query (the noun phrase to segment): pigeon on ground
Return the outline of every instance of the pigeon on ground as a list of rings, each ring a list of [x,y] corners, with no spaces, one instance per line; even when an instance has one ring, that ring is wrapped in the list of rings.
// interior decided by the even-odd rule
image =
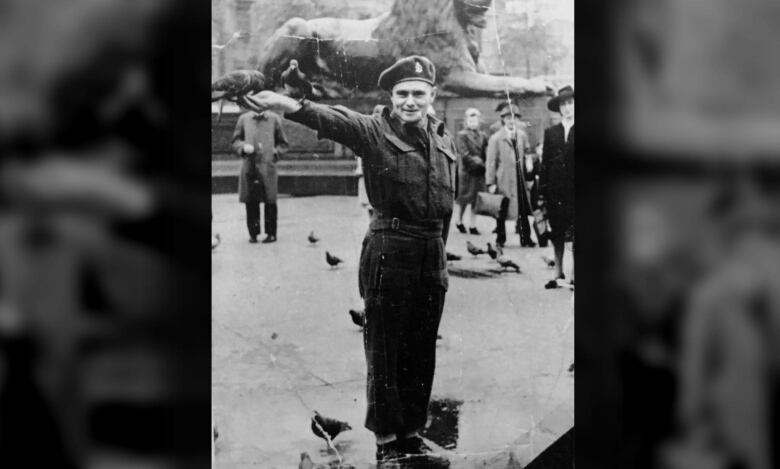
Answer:
[[[365,326],[365,312],[363,311],[359,311],[351,309],[349,311],[353,323],[361,328]]]
[[[542,258],[543,262],[544,261],[548,268],[554,268],[555,266],[555,260],[543,255]]]
[[[500,256],[496,259],[503,269],[511,268],[515,270],[518,274],[520,271],[520,267],[516,264],[510,259],[504,256]]]
[[[282,73],[281,78],[282,85],[287,89],[291,97],[298,99],[304,98],[311,99],[313,96],[313,88],[311,83],[307,81],[305,76],[300,70],[298,61],[295,59],[290,60],[289,67]]]
[[[339,263],[343,263],[343,261],[342,260],[326,251],[326,260],[328,264],[332,267],[336,267]]]
[[[237,102],[244,96],[262,91],[265,87],[266,81],[264,76],[261,72],[253,70],[237,70],[228,73],[213,82],[211,89],[212,94],[211,98],[212,102],[220,101],[220,105],[218,115],[218,123],[221,119],[224,101],[230,101]]]
[[[487,252],[491,259],[496,259],[498,255],[498,251],[497,251],[492,247],[491,243],[488,242],[487,245]]]
[[[221,242],[221,239],[219,233],[218,233],[212,236],[212,250],[216,249]]]
[[[341,432],[353,429],[348,423],[326,417],[321,415],[315,410],[314,415],[311,419],[311,429],[315,435],[328,441],[325,435],[326,433],[332,442]]]
[[[301,469],[313,469],[314,465],[308,453],[304,452],[300,454],[300,462],[298,468]]]
[[[448,252],[446,252],[446,260],[449,261],[457,261],[462,259],[462,256],[458,255]]]
[[[311,231],[311,232],[308,237],[308,241],[312,244],[316,244],[320,239],[321,238],[316,237],[314,231]]]
[[[479,248],[478,248],[469,241],[467,241],[467,248],[468,252],[474,256],[477,256],[481,254],[485,254],[487,252],[483,250]]]

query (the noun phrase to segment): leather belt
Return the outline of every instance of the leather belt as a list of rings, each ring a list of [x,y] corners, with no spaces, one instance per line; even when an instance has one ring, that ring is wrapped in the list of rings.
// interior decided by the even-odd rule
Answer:
[[[393,231],[415,237],[426,239],[437,238],[442,236],[443,224],[443,220],[438,219],[428,220],[414,220],[416,221],[403,220],[395,217],[391,218],[380,215],[372,218],[369,227],[370,231]]]

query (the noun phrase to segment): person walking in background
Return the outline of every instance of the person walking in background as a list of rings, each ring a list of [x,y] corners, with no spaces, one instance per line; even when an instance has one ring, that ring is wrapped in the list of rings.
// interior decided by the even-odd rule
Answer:
[[[288,150],[288,140],[283,130],[280,116],[269,111],[258,112],[250,111],[239,116],[232,138],[233,148],[243,160],[239,178],[239,201],[245,204],[247,217],[246,221],[251,243],[256,243],[260,231],[260,202],[265,204],[265,226],[266,238],[261,242],[270,243],[277,241],[277,188],[278,178],[276,164],[280,155]]]
[[[540,191],[550,224],[551,230],[549,238],[553,245],[555,260],[555,278],[548,282],[548,287],[555,287],[558,280],[566,279],[563,270],[563,258],[565,242],[574,240],[574,90],[570,85],[559,89],[559,94],[548,101],[548,109],[561,114],[561,122],[545,130],[544,136],[542,164],[540,175]],[[572,267],[572,284],[574,271]]]
[[[462,233],[467,233],[466,228],[463,223],[463,216],[468,206],[470,212],[468,233],[476,235],[480,234],[476,227],[476,215],[473,210],[478,192],[486,191],[485,182],[485,163],[488,138],[486,134],[480,130],[481,114],[476,108],[470,108],[465,111],[464,129],[457,134],[456,143],[458,150],[458,193],[456,201],[457,207],[457,220],[456,227]]]
[[[522,157],[529,146],[528,138],[524,131],[519,128],[520,109],[515,105],[504,104],[498,107],[503,125],[501,129],[489,138],[487,147],[486,182],[489,192],[502,194],[508,198],[509,202],[505,216],[497,220],[497,232],[496,245],[503,246],[506,242],[506,219],[517,219],[520,214],[520,204],[528,204],[522,178],[518,178],[518,159]],[[521,234],[521,245],[524,237]],[[520,159],[520,164],[524,161]]]

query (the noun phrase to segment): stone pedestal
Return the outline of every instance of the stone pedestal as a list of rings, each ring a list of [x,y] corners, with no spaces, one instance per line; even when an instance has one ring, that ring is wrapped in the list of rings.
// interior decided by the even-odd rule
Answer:
[[[284,120],[284,129],[290,144],[289,150],[278,163],[279,183],[279,193],[296,196],[327,195],[357,195],[356,158],[351,150],[331,140],[317,139],[316,132],[288,120]],[[241,161],[232,151],[231,138],[240,110],[234,105],[225,105],[221,121],[217,122],[217,105],[212,107],[212,193],[226,193],[237,192],[238,178]],[[438,118],[444,120],[449,131],[454,135],[463,127],[464,111],[471,106],[479,109],[483,113],[484,129],[488,133],[491,125],[499,119],[494,109],[501,100],[485,98],[443,98],[436,100],[434,107]],[[553,123],[553,117],[546,107],[547,97],[528,97],[515,100],[522,115],[521,119],[528,124],[527,131],[532,147],[541,142],[544,129]],[[389,105],[389,97],[383,103],[372,99],[360,99],[328,101],[322,103],[344,105],[359,112],[370,113],[376,103]]]

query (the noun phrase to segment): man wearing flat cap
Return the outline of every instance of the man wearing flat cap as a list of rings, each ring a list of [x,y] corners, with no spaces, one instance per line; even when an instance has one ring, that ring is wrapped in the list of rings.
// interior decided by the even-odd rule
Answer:
[[[445,248],[454,201],[457,150],[443,123],[429,113],[436,94],[434,65],[424,56],[411,56],[399,60],[379,76],[379,87],[391,93],[392,108],[385,107],[378,116],[362,115],[343,106],[328,106],[304,100],[299,101],[270,91],[264,91],[245,99],[250,106],[284,113],[286,118],[316,130],[319,138],[328,138],[343,144],[362,156],[366,190],[374,212],[362,248],[359,270],[359,291],[365,302],[366,319],[364,340],[368,371],[366,427],[377,436],[377,459],[380,464],[406,458],[445,467],[450,463],[442,456],[433,454],[417,432],[425,426],[435,367],[436,339],[448,283]]]
[[[563,268],[563,258],[565,241],[573,242],[574,234],[574,90],[570,85],[559,89],[559,94],[549,100],[547,109],[561,114],[561,122],[545,130],[543,144],[542,165],[540,175],[540,192],[543,198],[551,228],[550,239],[553,245],[555,260],[555,277],[547,283],[546,288],[555,288],[559,282],[565,279]]]

